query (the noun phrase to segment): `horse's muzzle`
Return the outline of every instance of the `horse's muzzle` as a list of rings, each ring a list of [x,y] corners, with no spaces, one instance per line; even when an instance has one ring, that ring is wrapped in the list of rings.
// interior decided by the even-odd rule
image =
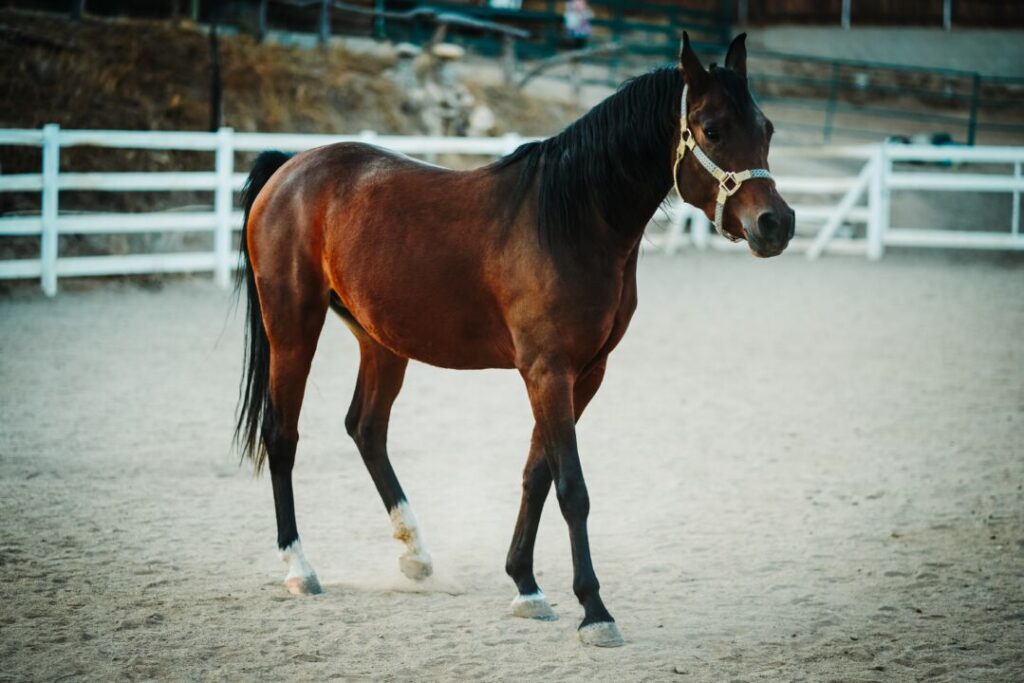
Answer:
[[[783,252],[795,233],[795,213],[788,205],[784,204],[776,209],[762,212],[757,219],[757,227],[755,231],[748,231],[747,239],[754,256],[765,257],[775,256]]]

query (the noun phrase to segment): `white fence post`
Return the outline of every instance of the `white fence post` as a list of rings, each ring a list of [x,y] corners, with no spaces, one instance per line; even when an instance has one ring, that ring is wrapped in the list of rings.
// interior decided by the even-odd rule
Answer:
[[[835,234],[854,206],[860,199],[872,181],[874,171],[877,161],[869,160],[862,169],[853,185],[842,198],[836,208],[826,221],[807,249],[805,256],[809,260],[815,260],[820,257]]]
[[[687,209],[685,204],[673,201],[672,207],[669,217],[669,223],[664,236],[664,242],[662,247],[666,255],[673,255],[677,252],[683,241],[684,224],[687,218]]]
[[[888,178],[891,166],[891,161],[888,157],[886,144],[879,145],[873,159],[874,170],[869,192],[869,219],[867,227],[867,256],[869,260],[879,260],[884,253],[884,242],[890,217],[890,195],[888,185]]]
[[[522,143],[522,137],[516,133],[506,133],[502,139],[505,143],[504,150],[505,155],[510,154],[516,150]]]
[[[215,161],[217,183],[215,193],[215,207],[216,221],[214,235],[215,279],[218,285],[225,288],[230,286],[232,229],[231,219],[233,200],[232,177],[234,168],[233,128],[223,127],[217,131],[217,145]]]
[[[43,128],[42,167],[42,199],[41,216],[42,228],[40,246],[41,287],[46,296],[55,296],[57,291],[58,228],[57,228],[59,193],[58,183],[60,156],[59,124],[46,124]]]
[[[711,234],[711,222],[701,210],[692,208],[690,210],[690,225],[691,239],[696,249],[703,250],[707,248]]]
[[[1020,234],[1020,203],[1021,195],[1020,191],[1015,189],[1012,195],[1012,209],[1011,234],[1016,235]],[[1020,180],[1022,176],[1022,165],[1019,161],[1014,163],[1014,180]]]

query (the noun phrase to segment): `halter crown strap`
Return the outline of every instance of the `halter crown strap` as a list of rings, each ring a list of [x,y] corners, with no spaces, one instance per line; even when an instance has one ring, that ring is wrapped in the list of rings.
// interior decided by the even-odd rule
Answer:
[[[737,192],[745,181],[753,179],[765,179],[775,181],[767,169],[750,169],[739,172],[724,171],[711,160],[697,143],[688,127],[687,118],[687,101],[688,85],[684,85],[681,103],[680,139],[673,168],[673,180],[677,194],[681,200],[685,201],[679,189],[678,167],[688,150],[692,150],[697,160],[704,169],[715,178],[719,184],[714,221],[716,232],[730,241],[735,242],[740,240],[726,231],[723,224],[725,204],[728,198]]]

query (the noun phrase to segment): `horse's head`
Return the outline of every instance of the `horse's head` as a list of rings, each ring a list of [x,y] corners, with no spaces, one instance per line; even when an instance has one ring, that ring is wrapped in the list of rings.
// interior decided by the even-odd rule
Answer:
[[[709,70],[704,68],[685,34],[679,60],[679,68],[685,85],[681,107],[680,142],[676,154],[673,180],[685,201],[702,209],[722,235],[734,241],[746,239],[753,255],[769,258],[782,252],[794,234],[795,217],[793,211],[780,196],[768,171],[767,159],[773,127],[753,100],[747,85],[745,34],[740,35],[731,42],[723,68],[712,64]]]

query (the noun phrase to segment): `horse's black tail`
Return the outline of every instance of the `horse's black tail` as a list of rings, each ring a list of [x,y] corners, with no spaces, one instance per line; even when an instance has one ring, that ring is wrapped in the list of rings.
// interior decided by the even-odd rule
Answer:
[[[270,347],[264,324],[254,273],[248,254],[247,236],[250,210],[258,194],[273,175],[291,157],[281,152],[270,151],[259,154],[242,191],[242,201],[244,216],[240,248],[241,267],[236,284],[236,293],[240,291],[244,281],[247,292],[246,356],[239,391],[239,399],[234,439],[243,457],[251,459],[258,474],[266,458],[266,449],[261,434],[272,428],[274,418],[270,393]]]

